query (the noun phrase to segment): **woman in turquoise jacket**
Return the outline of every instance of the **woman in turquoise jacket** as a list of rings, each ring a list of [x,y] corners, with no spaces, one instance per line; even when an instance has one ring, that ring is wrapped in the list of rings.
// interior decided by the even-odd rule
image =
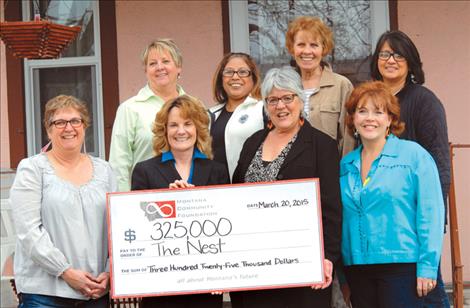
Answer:
[[[342,253],[346,276],[352,293],[351,299],[354,307],[423,307],[423,297],[435,287],[443,239],[444,209],[437,168],[430,154],[415,142],[397,139],[405,125],[399,120],[400,108],[397,100],[383,83],[378,81],[364,83],[354,90],[346,106],[347,111],[346,124],[353,133],[361,139],[362,145],[341,160],[340,179],[343,209]]]

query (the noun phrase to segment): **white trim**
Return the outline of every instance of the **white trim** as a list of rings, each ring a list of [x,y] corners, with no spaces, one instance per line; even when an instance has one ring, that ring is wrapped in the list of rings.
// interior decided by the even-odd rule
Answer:
[[[380,36],[386,31],[390,29],[390,22],[388,0],[376,0],[374,1],[370,1],[371,19],[371,25],[370,29],[371,39],[371,43],[372,53],[374,50],[377,42]]]
[[[250,54],[248,19],[248,5],[247,0],[229,0],[229,18],[230,30],[231,52],[244,52]],[[388,0],[370,0],[371,22],[371,44],[372,53],[377,41],[381,34],[390,29],[389,14]]]
[[[32,68],[28,67],[24,61],[24,73],[25,95],[25,102],[26,134],[27,152],[27,156],[29,157],[35,154],[36,135],[35,132],[36,122],[34,118],[34,106],[32,102],[33,101],[32,96],[33,98],[34,88],[31,82],[33,79],[32,72]]]
[[[27,21],[31,20],[30,11],[30,2],[28,1],[22,1],[22,11],[23,21]]]
[[[101,45],[100,30],[101,32],[100,23],[100,18],[99,1],[95,1],[95,6],[93,22],[94,20],[94,35],[95,57],[97,57],[97,64],[95,67],[96,71],[95,72],[96,96],[95,96],[97,100],[96,105],[96,113],[94,113],[94,117],[93,122],[99,130],[97,133],[98,139],[99,140],[95,140],[95,147],[97,144],[98,151],[100,158],[105,159],[106,155],[105,150],[104,123],[103,90],[101,62]]]
[[[86,66],[91,66],[93,85],[92,90],[97,92],[92,93],[92,97],[96,97],[96,101],[92,105],[94,106],[92,123],[95,131],[94,149],[103,160],[105,156],[104,122],[103,105],[102,77],[101,60],[100,25],[99,2],[95,1],[90,1],[93,5],[94,56],[67,57],[49,60],[24,60],[25,101],[26,125],[27,147],[27,155],[30,156],[37,154],[36,144],[40,133],[36,132],[36,128],[43,126],[40,122],[41,116],[38,112],[38,106],[34,107],[34,93],[39,93],[36,85],[31,83],[35,80],[33,75],[34,69],[67,67]],[[31,20],[30,15],[30,1],[22,1],[23,20]]]
[[[229,0],[229,12],[230,34],[231,52],[242,52],[250,54],[249,36],[248,17],[248,0]]]

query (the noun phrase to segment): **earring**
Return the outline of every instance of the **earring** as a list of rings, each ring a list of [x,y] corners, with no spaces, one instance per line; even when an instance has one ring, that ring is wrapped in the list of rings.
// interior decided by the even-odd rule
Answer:
[[[412,83],[416,84],[417,82],[416,83],[416,78],[414,74],[412,72],[410,75],[410,79]]]
[[[182,74],[178,73],[177,78],[178,80],[181,79],[181,75]]]
[[[52,143],[52,141],[50,141],[41,149],[41,153],[43,153],[47,152],[47,151]]]
[[[386,133],[387,138],[390,134],[390,128],[388,125],[386,132]]]
[[[270,131],[273,127],[273,125],[271,120],[268,120],[267,125],[267,127]]]
[[[359,138],[359,134],[357,130],[355,128],[354,131],[354,136],[357,140]]]

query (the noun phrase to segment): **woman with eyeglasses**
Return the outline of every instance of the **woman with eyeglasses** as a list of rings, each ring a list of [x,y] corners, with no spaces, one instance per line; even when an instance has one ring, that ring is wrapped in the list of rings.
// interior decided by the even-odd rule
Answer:
[[[341,156],[353,150],[356,144],[355,139],[347,133],[344,118],[346,114],[344,106],[353,88],[351,82],[345,77],[333,72],[330,66],[324,59],[334,48],[333,32],[319,17],[299,16],[289,23],[286,35],[286,47],[295,61],[296,68],[302,78],[303,90],[303,98],[305,102],[304,110],[306,118],[312,126],[327,134],[337,141],[338,148]]]
[[[320,178],[320,183],[324,252],[325,256],[324,265],[324,283],[306,287],[237,292],[233,293],[239,304],[235,307],[254,308],[274,308],[331,307],[331,288],[333,264],[340,256],[341,228],[341,206],[339,184],[339,156],[336,142],[328,135],[312,127],[309,122],[304,120],[302,86],[301,78],[293,68],[288,67],[270,69],[266,76],[261,87],[261,91],[264,102],[264,107],[269,119],[267,127],[257,132],[247,139],[241,152],[239,161],[233,177],[233,183],[258,182],[267,182],[281,180],[311,178]]]
[[[424,304],[424,297],[435,288],[443,240],[444,210],[438,172],[435,162],[429,153],[415,142],[396,138],[403,130],[403,124],[400,120],[400,104],[387,86],[383,82],[375,81],[362,84],[355,89],[346,105],[347,113],[346,122],[351,134],[354,132],[360,136],[361,145],[341,160],[340,182],[343,206],[342,253],[344,268],[351,291],[351,300],[354,307],[368,308],[385,307],[429,307]]]
[[[414,141],[418,143],[428,151],[436,162],[438,168],[445,211],[447,200],[447,196],[450,185],[450,160],[449,145],[445,109],[437,96],[423,85],[425,78],[419,53],[415,45],[407,35],[400,31],[387,31],[379,39],[371,61],[371,73],[373,79],[383,81],[391,90],[393,95],[397,97],[400,104],[400,118],[405,124],[405,129],[400,138]],[[425,302],[432,307],[450,307],[439,267],[437,279],[437,285],[429,295],[425,297]]]
[[[227,53],[220,62],[213,77],[213,85],[212,90],[214,98],[219,104],[210,108],[211,120],[211,135],[213,139],[213,144],[214,160],[221,162],[226,166],[231,178],[235,169],[241,149],[245,140],[255,132],[263,128],[264,124],[264,120],[262,107],[263,105],[260,99],[260,79],[259,72],[253,59],[248,55],[244,53]]]
[[[73,96],[60,95],[48,101],[45,107],[44,124],[52,149],[46,152],[46,146],[40,154],[24,159],[20,162],[10,194],[17,239],[14,262],[15,282],[21,300],[19,307],[108,307],[108,293],[109,279],[106,214],[106,193],[115,191],[117,187],[116,180],[109,164],[103,160],[81,152],[85,139],[85,132],[90,123],[90,117],[86,105]]]

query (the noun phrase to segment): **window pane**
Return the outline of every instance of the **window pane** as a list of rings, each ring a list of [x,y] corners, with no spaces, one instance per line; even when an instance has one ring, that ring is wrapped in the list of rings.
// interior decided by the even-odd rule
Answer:
[[[91,123],[86,132],[86,151],[94,156],[98,156],[98,140],[96,124],[96,106],[95,71],[94,66],[78,66],[74,67],[50,68],[33,69],[33,78],[35,102],[40,102],[40,104],[35,106],[36,124],[36,154],[48,141],[48,137],[43,125],[44,107],[48,100],[60,94],[73,95],[86,103],[90,113]]]
[[[248,0],[249,35],[250,43],[250,52],[264,74],[269,68],[278,67],[289,64],[292,58],[285,47],[285,38],[288,22],[298,16],[306,15],[320,17],[334,32],[335,48],[326,59],[332,66],[334,71],[347,77],[354,83],[369,79],[369,57],[371,50],[370,19],[371,21],[370,1],[360,0],[319,1],[307,0],[291,0],[287,1],[269,0]]]
[[[64,57],[93,56],[95,53],[94,48],[93,5],[93,1],[82,0],[78,1],[74,0],[30,0],[31,2],[30,9],[31,7],[31,19],[33,19],[35,14],[39,13],[42,19],[47,19],[58,24],[67,25],[78,25],[82,26],[81,32],[77,36],[75,40],[69,45],[62,55]]]

